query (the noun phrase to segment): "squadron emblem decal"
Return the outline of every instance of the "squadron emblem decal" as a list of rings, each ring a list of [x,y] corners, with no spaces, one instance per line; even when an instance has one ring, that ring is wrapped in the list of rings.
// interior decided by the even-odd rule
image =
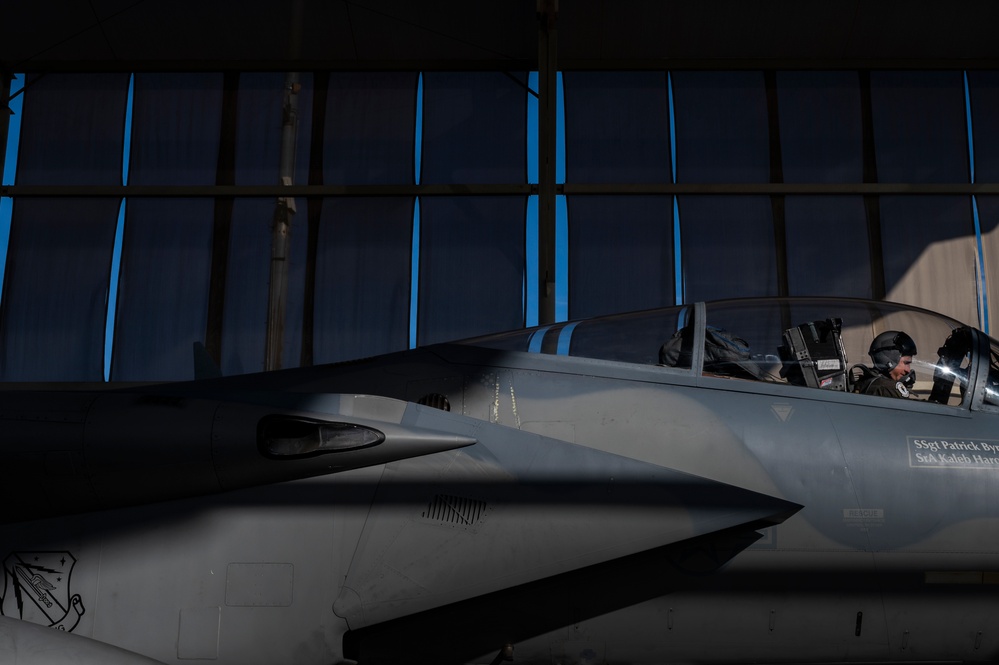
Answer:
[[[69,632],[75,629],[85,609],[80,594],[70,595],[70,576],[77,560],[67,551],[43,552],[14,552],[7,556],[3,563],[4,575],[3,585],[0,589],[0,614],[37,623]]]

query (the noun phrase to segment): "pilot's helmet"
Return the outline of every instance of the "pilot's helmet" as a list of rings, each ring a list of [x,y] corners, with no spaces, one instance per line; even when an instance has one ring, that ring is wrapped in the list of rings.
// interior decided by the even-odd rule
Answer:
[[[916,346],[911,337],[904,332],[896,331],[886,331],[876,336],[870,346],[869,353],[876,368],[883,373],[888,373],[897,365],[902,356],[916,356]]]

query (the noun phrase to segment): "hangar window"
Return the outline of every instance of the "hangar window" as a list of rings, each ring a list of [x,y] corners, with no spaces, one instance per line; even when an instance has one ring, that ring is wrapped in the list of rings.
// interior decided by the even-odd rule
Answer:
[[[5,169],[4,199],[10,231],[0,316],[0,378],[9,380],[185,379],[193,375],[192,342],[203,342],[225,374],[344,360],[525,324],[526,213],[531,188],[528,182],[528,72],[318,72],[300,72],[20,74],[15,98],[20,109],[11,139],[19,154],[17,169]],[[272,284],[287,287],[287,296],[272,304]],[[110,271],[120,255],[120,280]],[[278,214],[291,224],[276,231]],[[85,188],[86,198],[71,195],[73,188]],[[124,204],[124,233],[117,226]]]
[[[999,181],[999,73],[995,71],[573,70],[556,75],[560,114],[551,151],[557,174],[539,176],[538,78],[530,72],[161,72],[29,73],[12,84],[0,74],[15,113],[8,133],[19,149],[7,147],[0,215],[11,222],[0,309],[0,379],[13,380],[184,379],[192,374],[191,343],[203,341],[226,374],[266,369],[274,356],[283,367],[337,361],[537,323],[539,294],[550,288],[556,301],[542,345],[559,349],[577,334],[581,350],[593,329],[557,322],[717,298],[813,294],[918,303],[989,330],[995,219],[999,219]],[[542,180],[556,192],[556,258],[543,275],[537,197]],[[294,218],[287,245],[273,254],[274,216],[282,208]],[[285,120],[297,119],[295,151],[284,151]],[[289,296],[271,308],[268,290],[284,280]],[[281,279],[270,274],[276,264],[290,267]],[[278,190],[287,181],[295,187],[291,198]],[[608,347],[607,355],[627,359],[627,352]]]

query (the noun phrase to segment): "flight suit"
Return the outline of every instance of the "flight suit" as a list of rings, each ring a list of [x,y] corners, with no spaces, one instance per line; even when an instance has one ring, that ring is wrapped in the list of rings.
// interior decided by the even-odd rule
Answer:
[[[854,392],[865,394],[906,399],[910,397],[910,393],[903,380],[895,381],[885,375],[872,373],[868,374],[857,383]]]

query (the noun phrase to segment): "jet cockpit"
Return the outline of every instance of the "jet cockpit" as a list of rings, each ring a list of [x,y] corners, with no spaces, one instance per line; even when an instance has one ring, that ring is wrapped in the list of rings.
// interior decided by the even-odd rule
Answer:
[[[664,371],[679,371],[707,377],[746,380],[852,393],[865,366],[870,369],[872,360],[868,353],[873,339],[885,331],[904,331],[915,343],[917,352],[912,358],[912,370],[905,380],[911,398],[941,404],[999,410],[999,343],[975,328],[934,312],[897,303],[851,299],[816,298],[753,298],[707,302],[554,324],[471,339],[464,343],[503,350],[568,356],[664,367]]]

